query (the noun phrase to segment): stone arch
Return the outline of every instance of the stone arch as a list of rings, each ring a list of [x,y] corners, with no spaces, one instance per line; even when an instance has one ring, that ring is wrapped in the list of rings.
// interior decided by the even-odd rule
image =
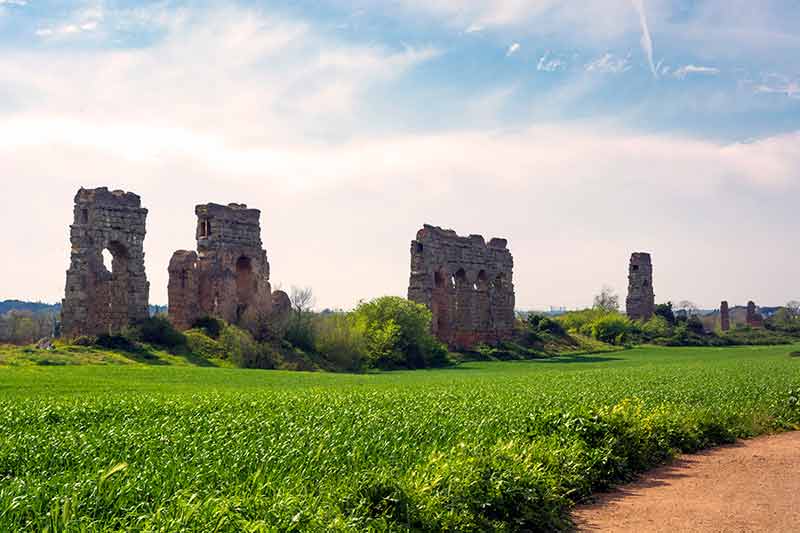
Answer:
[[[476,290],[481,291],[485,291],[488,289],[489,281],[488,275],[485,270],[481,269],[478,273],[474,286]]]

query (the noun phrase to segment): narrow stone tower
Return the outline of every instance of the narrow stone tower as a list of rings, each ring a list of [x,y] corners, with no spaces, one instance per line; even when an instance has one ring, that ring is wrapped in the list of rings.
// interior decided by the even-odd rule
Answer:
[[[187,329],[199,318],[206,315],[221,318],[229,322],[241,324],[243,320],[256,319],[270,313],[272,306],[272,293],[269,281],[270,269],[266,251],[262,248],[260,221],[260,211],[241,204],[230,204],[226,206],[211,203],[195,207],[198,220],[196,235],[198,252],[181,250],[174,253],[169,265],[169,282],[168,291],[170,319],[178,329]]]
[[[655,311],[655,297],[653,287],[653,277],[651,257],[649,253],[633,253],[630,260],[629,271],[629,282],[628,295],[626,301],[626,308],[628,317],[633,320],[647,320],[653,316]]]
[[[132,323],[148,317],[149,284],[146,278],[143,247],[147,210],[142,208],[139,196],[121,191],[110,191],[104,187],[95,189],[80,189],[75,197],[74,219],[70,229],[71,252],[70,267],[66,275],[65,297],[62,303],[62,332],[65,337],[116,333]],[[111,272],[104,264],[103,251],[108,251],[112,257]]]
[[[720,314],[721,331],[730,331],[730,316],[729,305],[727,301],[721,301]]]

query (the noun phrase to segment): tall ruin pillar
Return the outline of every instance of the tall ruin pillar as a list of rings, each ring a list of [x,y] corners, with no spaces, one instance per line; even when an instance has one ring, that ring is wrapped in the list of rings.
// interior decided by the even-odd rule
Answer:
[[[747,305],[746,318],[746,322],[748,327],[755,328],[761,328],[764,324],[764,320],[762,315],[758,313],[756,304],[752,301],[749,301]]]
[[[633,320],[647,320],[653,316],[655,312],[655,297],[653,287],[653,277],[651,257],[649,253],[633,253],[630,260],[629,269],[629,282],[628,293],[626,301],[626,308],[628,317]]]
[[[181,250],[174,253],[169,266],[169,318],[178,329],[187,329],[201,316],[211,316],[236,324],[263,320],[272,310],[273,297],[269,281],[270,269],[266,251],[262,247],[259,209],[249,209],[245,204],[230,204],[226,206],[211,203],[197,206],[195,211],[198,218],[196,234],[197,252]]]
[[[721,301],[720,313],[721,331],[730,331],[730,316],[729,305],[727,301]]]
[[[432,312],[432,333],[444,343],[455,349],[467,349],[481,343],[494,344],[513,335],[515,299],[513,280],[513,258],[504,239],[491,239],[488,244],[481,235],[459,236],[453,231],[425,225],[411,244],[411,271],[408,295],[409,300],[426,305]]]
[[[66,275],[65,297],[62,303],[62,334],[66,337],[117,333],[127,326],[149,316],[149,284],[146,278],[143,247],[147,210],[142,208],[139,196],[121,191],[110,191],[104,187],[95,189],[80,189],[75,197],[74,216],[70,230],[71,252],[70,266]],[[103,251],[108,251],[113,258],[110,271],[104,264]]]

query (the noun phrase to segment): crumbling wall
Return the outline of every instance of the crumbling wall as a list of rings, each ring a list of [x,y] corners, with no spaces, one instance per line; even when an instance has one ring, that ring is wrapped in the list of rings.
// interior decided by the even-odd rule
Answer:
[[[746,323],[748,327],[755,328],[760,328],[764,327],[764,319],[762,315],[758,312],[756,304],[752,301],[749,301],[747,305],[746,319]]]
[[[722,331],[728,331],[731,329],[730,314],[729,305],[727,301],[722,301],[720,309],[720,325]]]
[[[513,280],[513,258],[504,239],[494,238],[487,244],[482,236],[459,237],[454,231],[425,225],[411,244],[411,271],[408,295],[410,300],[426,305],[433,314],[432,331],[443,342],[455,349],[466,349],[481,343],[494,343],[511,337],[513,333],[515,298]]]
[[[174,253],[169,266],[169,283],[168,290],[170,319],[178,329],[187,329],[199,318],[206,315],[220,318],[230,323],[243,324],[254,321],[263,321],[271,311],[273,298],[269,281],[270,269],[266,252],[262,247],[259,210],[249,209],[244,204],[230,204],[226,206],[211,203],[195,207],[198,220],[196,235],[198,252],[181,250]]]
[[[104,187],[95,189],[80,189],[74,199],[73,223],[70,227],[71,252],[70,265],[66,275],[65,297],[62,304],[62,334],[67,337],[108,333],[117,333],[130,324],[148,317],[149,284],[145,272],[143,244],[146,233],[147,210],[141,207],[140,196],[122,191],[110,191]],[[113,258],[110,272],[105,266],[102,253],[107,249]]]
[[[653,287],[653,274],[651,257],[649,253],[633,253],[630,260],[629,269],[629,282],[628,293],[626,301],[626,309],[628,317],[633,320],[647,320],[653,316],[655,311],[655,297]]]

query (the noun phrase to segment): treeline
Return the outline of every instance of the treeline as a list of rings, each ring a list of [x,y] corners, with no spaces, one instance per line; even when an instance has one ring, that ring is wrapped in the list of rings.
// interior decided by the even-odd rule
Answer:
[[[717,329],[707,329],[699,315],[683,311],[676,313],[671,302],[657,305],[655,315],[647,321],[631,320],[617,309],[614,304],[601,299],[592,309],[570,312],[553,319],[532,315],[528,319],[531,328],[537,329],[539,321],[546,324],[556,322],[567,332],[581,334],[611,345],[626,346],[648,343],[669,346],[717,346],[787,344],[797,341],[800,336],[800,307],[791,302],[764,321],[764,328],[737,327],[726,332]]]
[[[147,353],[148,347],[156,347],[178,354],[198,356],[210,360],[225,360],[244,368],[362,372],[372,369],[414,369],[443,366],[450,363],[447,350],[431,333],[431,313],[425,306],[397,297],[384,297],[360,303],[354,311],[314,313],[310,308],[310,299],[303,300],[293,293],[293,310],[282,322],[257,322],[241,327],[210,317],[201,318],[187,332],[177,332],[164,315],[155,316],[126,329],[119,334],[77,338],[73,343],[134,352]]]
[[[57,316],[51,312],[36,312],[24,310],[13,310],[0,315],[0,343],[21,345],[34,343],[43,338],[49,337],[57,332]]]

